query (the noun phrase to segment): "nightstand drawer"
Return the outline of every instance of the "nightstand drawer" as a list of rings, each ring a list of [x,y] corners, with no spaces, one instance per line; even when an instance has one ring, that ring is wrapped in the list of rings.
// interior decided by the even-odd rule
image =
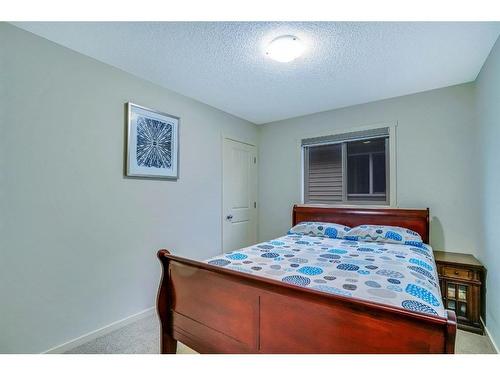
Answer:
[[[472,280],[473,278],[473,274],[470,270],[459,268],[447,266],[443,266],[442,269],[442,273],[444,277],[450,277],[462,279],[467,280]]]

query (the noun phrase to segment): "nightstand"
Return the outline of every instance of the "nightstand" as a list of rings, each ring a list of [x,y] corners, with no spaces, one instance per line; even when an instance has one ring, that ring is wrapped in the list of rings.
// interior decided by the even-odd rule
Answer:
[[[484,296],[484,284],[485,270],[483,266],[476,258],[469,254],[464,254],[439,251],[434,251],[434,255],[438,273],[443,301],[445,308],[456,312],[458,328],[476,333],[483,334],[484,328],[480,318],[483,316]]]

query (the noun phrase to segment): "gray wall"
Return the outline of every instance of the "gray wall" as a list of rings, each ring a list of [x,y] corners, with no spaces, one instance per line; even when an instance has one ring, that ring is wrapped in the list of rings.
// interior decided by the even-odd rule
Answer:
[[[479,258],[488,269],[487,278],[487,291],[486,324],[491,335],[498,345],[500,341],[500,251],[499,233],[500,223],[500,40],[497,40],[476,81],[476,104],[478,124],[479,142],[480,194],[481,224],[477,239],[480,245]]]
[[[171,249],[176,253],[198,259],[210,257],[221,251],[221,140],[223,134],[256,143],[258,128],[252,124],[91,59],[9,25],[0,23],[1,99],[0,164],[0,352],[40,352],[153,306],[160,272],[155,250],[163,247]],[[123,178],[124,146],[124,104],[127,100],[181,117],[180,138],[180,179],[176,182],[152,180],[127,179]]]
[[[474,84],[465,84],[442,89],[290,119],[265,125],[260,132],[260,174],[259,178],[260,200],[260,239],[264,240],[283,235],[291,225],[291,206],[301,200],[301,161],[299,157],[299,143],[301,138],[378,123],[391,124],[397,123],[396,150],[397,166],[396,181],[398,206],[413,208],[429,207],[431,214],[431,243],[436,249],[477,254],[478,249],[476,236],[470,233],[477,233],[478,226],[476,162],[474,115]]]

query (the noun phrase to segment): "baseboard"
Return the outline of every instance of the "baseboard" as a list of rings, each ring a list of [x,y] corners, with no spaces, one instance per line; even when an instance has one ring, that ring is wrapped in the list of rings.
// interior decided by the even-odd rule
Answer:
[[[95,339],[125,326],[148,316],[153,315],[156,307],[151,307],[149,308],[125,318],[114,322],[110,324],[76,338],[71,340],[67,342],[42,352],[42,354],[60,354],[70,350]]]
[[[482,322],[486,333],[491,343],[492,343],[495,350],[497,354],[500,354],[500,351],[496,343],[490,333],[487,327],[484,323],[483,319],[481,317],[481,322]]]

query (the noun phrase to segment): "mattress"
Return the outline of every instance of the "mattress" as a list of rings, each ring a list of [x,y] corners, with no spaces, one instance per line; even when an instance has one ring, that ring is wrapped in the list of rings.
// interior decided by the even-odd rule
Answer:
[[[442,303],[432,248],[424,243],[421,247],[399,244],[343,240],[324,237],[313,237],[306,235],[290,234],[279,238],[227,253],[205,260],[208,264],[267,278],[332,294],[340,295],[393,306],[421,313],[447,317]]]

